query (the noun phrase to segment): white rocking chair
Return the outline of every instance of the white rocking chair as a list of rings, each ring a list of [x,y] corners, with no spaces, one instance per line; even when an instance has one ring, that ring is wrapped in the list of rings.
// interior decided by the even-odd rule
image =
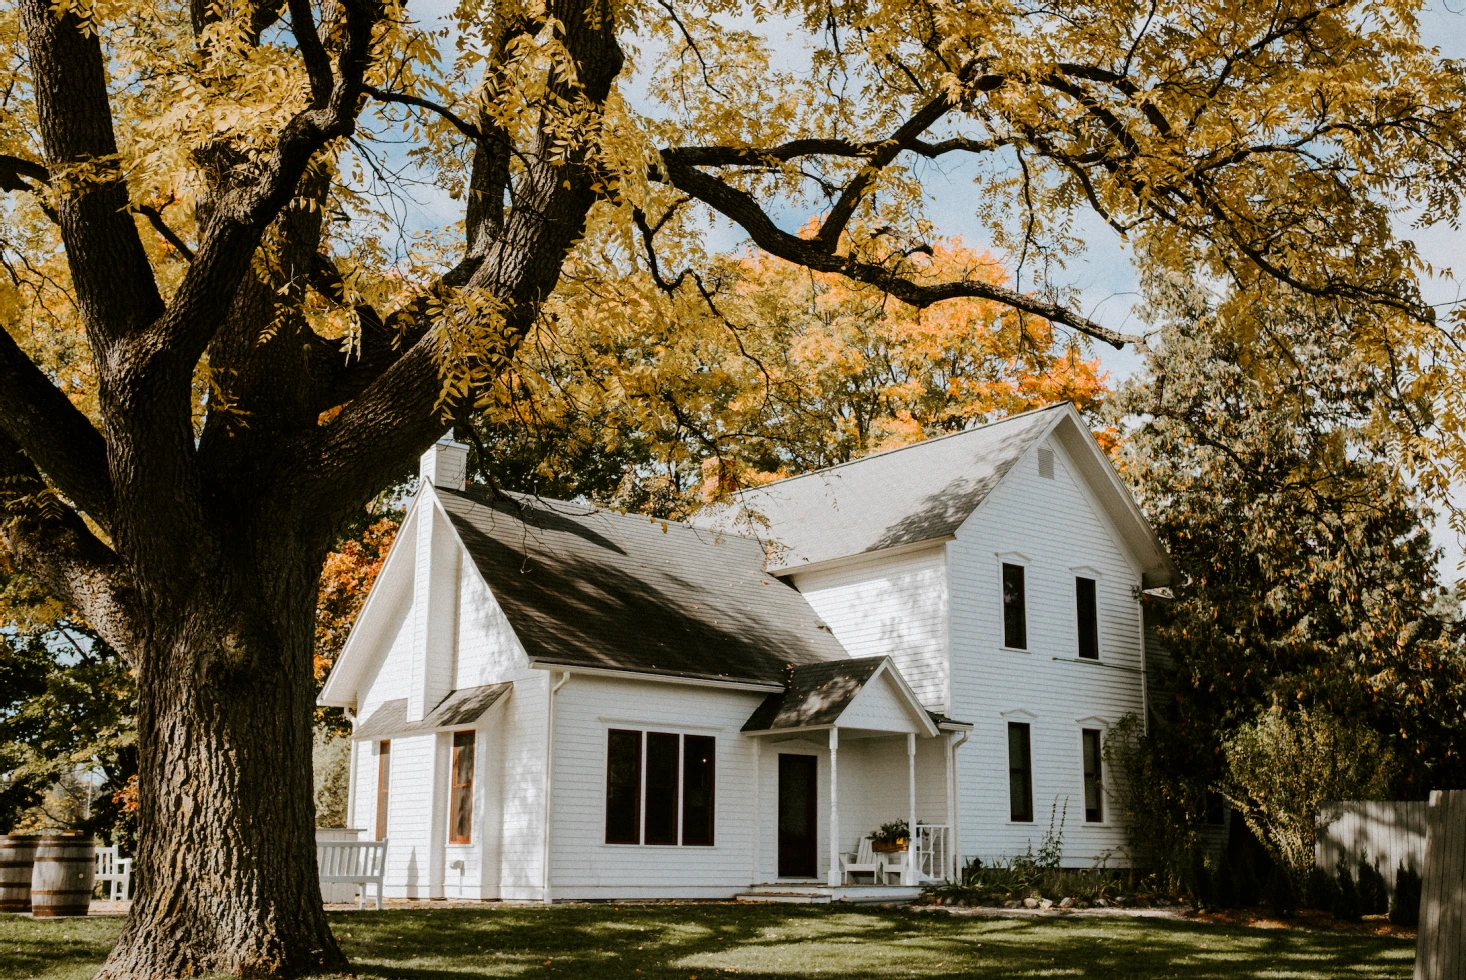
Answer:
[[[887,878],[891,875],[897,875],[896,884],[903,884],[905,873],[908,868],[912,852],[909,843],[907,850],[894,852],[885,852],[880,855],[881,870],[877,878],[877,882],[888,884]]]
[[[856,852],[847,852],[841,856],[842,881],[849,881],[853,883],[853,876],[859,874],[871,874],[873,884],[878,884],[881,879],[881,864],[873,851],[870,837],[862,837]]]

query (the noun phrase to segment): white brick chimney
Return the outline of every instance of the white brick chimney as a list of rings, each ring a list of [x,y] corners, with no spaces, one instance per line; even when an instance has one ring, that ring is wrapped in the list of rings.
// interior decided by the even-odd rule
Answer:
[[[468,451],[469,446],[454,441],[452,429],[436,442],[420,459],[420,477],[431,482],[436,488],[461,491],[465,489]]]

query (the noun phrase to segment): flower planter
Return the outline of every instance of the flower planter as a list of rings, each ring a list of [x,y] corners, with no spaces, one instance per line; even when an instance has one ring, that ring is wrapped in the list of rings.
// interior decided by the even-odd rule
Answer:
[[[907,851],[907,842],[903,839],[898,839],[895,843],[872,842],[872,851],[879,853],[893,853]]]

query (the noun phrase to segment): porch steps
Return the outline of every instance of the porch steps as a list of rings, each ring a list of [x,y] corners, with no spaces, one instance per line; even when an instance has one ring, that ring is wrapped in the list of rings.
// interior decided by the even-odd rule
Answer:
[[[752,886],[746,891],[735,896],[736,901],[750,903],[830,904],[836,902],[883,904],[909,904],[920,896],[920,887],[855,885],[838,887],[777,882]]]

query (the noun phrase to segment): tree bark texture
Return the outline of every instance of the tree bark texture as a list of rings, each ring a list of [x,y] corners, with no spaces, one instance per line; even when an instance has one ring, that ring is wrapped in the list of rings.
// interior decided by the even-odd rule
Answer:
[[[316,554],[233,561],[219,578],[199,581],[179,606],[153,609],[140,652],[139,793],[141,838],[136,862],[141,886],[118,943],[98,976],[103,978],[180,977],[219,973],[244,977],[273,977],[344,971],[347,965],[326,920],[316,876],[311,756],[313,614],[320,563]]]

